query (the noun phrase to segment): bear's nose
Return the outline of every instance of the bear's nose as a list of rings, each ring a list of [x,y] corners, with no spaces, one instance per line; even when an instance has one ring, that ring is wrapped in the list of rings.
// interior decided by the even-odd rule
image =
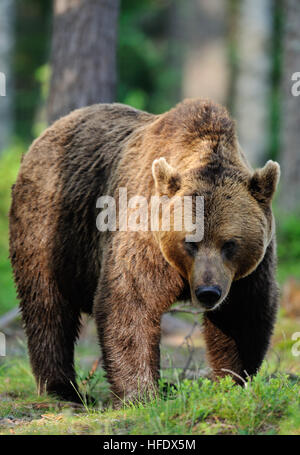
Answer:
[[[200,286],[196,288],[195,293],[197,298],[206,308],[210,308],[220,299],[222,292],[220,287],[218,286]]]

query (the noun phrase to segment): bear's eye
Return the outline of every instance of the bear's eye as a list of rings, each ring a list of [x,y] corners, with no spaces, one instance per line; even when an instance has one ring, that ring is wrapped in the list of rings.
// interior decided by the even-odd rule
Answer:
[[[235,253],[237,249],[237,242],[234,240],[228,240],[230,241],[225,241],[222,246],[222,253],[226,258],[227,259],[231,259]]]
[[[195,242],[190,242],[184,241],[184,247],[187,253],[191,256],[195,256],[198,250],[197,243]]]

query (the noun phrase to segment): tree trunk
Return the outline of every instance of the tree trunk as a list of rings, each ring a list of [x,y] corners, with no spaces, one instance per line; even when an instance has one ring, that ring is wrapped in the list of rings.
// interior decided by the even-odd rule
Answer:
[[[116,55],[117,23],[119,8],[119,0],[54,0],[54,21],[52,45],[52,57],[51,62],[52,72],[47,110],[48,114],[48,121],[51,122],[77,108],[100,102],[112,102],[115,96],[116,74]]]
[[[300,106],[299,73],[297,79],[292,80],[293,74],[300,71],[300,4],[299,0],[285,0],[284,4],[285,8],[285,17],[283,47],[283,62],[282,69],[283,73],[282,86],[282,126],[281,167],[282,172],[281,183],[280,203],[282,210],[286,212],[291,211],[296,212],[300,215]]]
[[[2,0],[0,3],[0,72],[1,70],[0,79],[0,116],[1,120],[0,125],[0,151],[8,147],[10,143],[13,126],[12,104],[13,100],[12,95],[12,84],[11,63],[13,40],[14,10],[15,6],[13,0]]]
[[[240,142],[250,162],[254,166],[262,165],[266,157],[268,146],[270,124],[269,107],[271,64],[270,50],[272,34],[272,0],[241,0],[240,5],[237,36],[238,38],[237,47],[238,61],[234,113],[237,123]]]

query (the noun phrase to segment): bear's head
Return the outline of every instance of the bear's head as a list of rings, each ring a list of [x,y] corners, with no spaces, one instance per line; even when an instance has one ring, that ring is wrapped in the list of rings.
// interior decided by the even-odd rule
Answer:
[[[187,171],[179,171],[163,158],[154,160],[152,167],[156,196],[167,196],[171,215],[171,230],[159,229],[155,234],[164,258],[173,267],[189,282],[192,302],[201,306],[204,311],[213,310],[225,300],[233,281],[243,278],[252,273],[262,260],[274,233],[274,223],[271,207],[271,202],[279,179],[280,171],[278,163],[269,160],[263,168],[252,171],[246,166],[215,160]],[[184,200],[184,196],[191,196],[193,224],[203,223],[203,240],[190,241],[183,221],[181,230],[175,230],[174,221],[179,209],[174,201],[179,199]],[[203,196],[204,216],[197,219],[196,196]],[[184,216],[184,210],[180,209],[179,218]],[[164,215],[160,210],[161,224]]]

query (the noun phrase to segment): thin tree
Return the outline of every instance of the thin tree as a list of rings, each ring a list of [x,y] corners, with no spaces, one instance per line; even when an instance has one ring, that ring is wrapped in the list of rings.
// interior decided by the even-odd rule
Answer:
[[[48,121],[51,122],[77,108],[100,102],[112,102],[115,96],[116,76],[116,54],[117,26],[119,7],[119,0],[54,0],[54,13],[52,47],[50,90],[47,109]]]
[[[175,28],[173,34],[181,37],[184,53],[182,65],[182,98],[199,97],[210,98],[216,101],[225,104],[229,80],[229,75],[226,52],[227,40],[226,7],[226,2],[190,0],[186,2],[181,2],[180,0],[174,3],[173,12],[173,28]]]
[[[2,0],[0,3],[0,116],[1,120],[0,125],[0,152],[9,145],[13,126],[12,103],[13,105],[12,91],[12,84],[11,61],[14,36],[13,30],[15,11],[15,5],[13,0]]]
[[[271,64],[272,10],[272,0],[242,0],[239,4],[237,27],[237,35],[238,39],[237,46],[238,59],[236,85],[234,113],[236,118],[240,142],[250,162],[254,166],[262,165],[265,160],[268,146],[269,130],[269,107]]]
[[[282,210],[296,212],[300,215],[300,95],[299,80],[300,72],[300,4],[299,0],[284,0],[285,17],[283,47],[283,62],[282,69],[283,73],[282,84],[282,126],[281,167],[282,173],[280,203]]]

